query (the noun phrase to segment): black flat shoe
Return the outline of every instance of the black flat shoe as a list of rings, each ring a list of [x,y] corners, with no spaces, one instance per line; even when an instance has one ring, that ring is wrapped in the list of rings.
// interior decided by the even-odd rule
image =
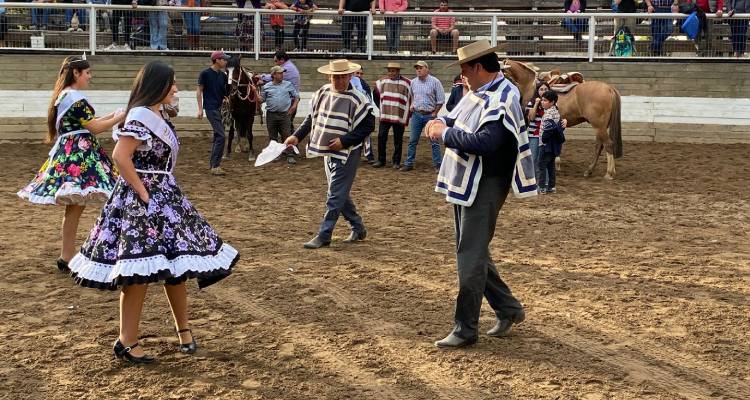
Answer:
[[[134,365],[147,364],[153,363],[156,360],[152,357],[148,356],[136,357],[130,354],[131,350],[137,347],[138,343],[128,346],[124,346],[118,338],[114,344],[114,353],[116,357],[124,361]]]
[[[69,264],[61,258],[58,258],[56,261],[57,267],[59,271],[65,273],[69,273],[70,271]]]
[[[179,333],[190,332],[192,340],[190,343],[184,344],[180,343],[179,347],[179,351],[186,354],[193,354],[198,350],[198,346],[192,333],[191,329],[187,329],[177,330],[178,340],[181,339]]]

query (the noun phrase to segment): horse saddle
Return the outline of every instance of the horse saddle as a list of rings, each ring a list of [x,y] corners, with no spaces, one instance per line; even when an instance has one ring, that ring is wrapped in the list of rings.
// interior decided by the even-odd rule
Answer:
[[[548,81],[550,88],[556,92],[561,93],[566,93],[570,91],[579,84],[584,82],[584,76],[579,72],[568,72],[570,73],[560,74],[554,75],[551,73]]]

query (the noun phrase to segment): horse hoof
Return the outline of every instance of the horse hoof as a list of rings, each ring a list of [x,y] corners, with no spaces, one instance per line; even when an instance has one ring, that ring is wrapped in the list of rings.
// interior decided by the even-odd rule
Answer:
[[[604,177],[605,179],[610,181],[614,180],[614,177],[608,174],[607,173]]]
[[[589,177],[591,176],[591,172],[589,171],[585,171],[584,173],[584,177],[588,178]]]

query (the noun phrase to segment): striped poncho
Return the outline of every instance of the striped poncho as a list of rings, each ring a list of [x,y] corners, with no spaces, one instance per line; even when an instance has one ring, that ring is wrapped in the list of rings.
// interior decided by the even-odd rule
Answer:
[[[311,137],[307,152],[307,157],[326,156],[347,160],[350,150],[360,147],[361,143],[350,148],[343,148],[337,151],[331,150],[328,145],[331,140],[341,137],[353,131],[372,111],[372,105],[364,94],[350,86],[348,90],[343,92],[337,92],[333,89],[331,84],[326,84],[313,94],[311,101],[312,117]]]

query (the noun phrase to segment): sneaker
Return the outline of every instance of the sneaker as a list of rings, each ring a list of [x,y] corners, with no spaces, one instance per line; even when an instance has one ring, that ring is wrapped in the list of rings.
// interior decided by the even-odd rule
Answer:
[[[210,173],[213,175],[217,176],[221,176],[225,175],[225,173],[221,167],[214,167],[216,168],[211,168]]]
[[[112,43],[103,50],[112,51],[119,49],[116,43]]]
[[[293,165],[297,163],[296,159],[292,156],[288,156],[287,158],[287,162],[289,165]]]
[[[401,167],[401,165],[397,163],[395,163],[392,165],[393,169],[399,170]]]
[[[556,188],[554,187],[550,188],[547,191],[548,194],[552,194],[556,193]]]
[[[255,161],[256,160],[256,156],[255,156],[253,151],[251,149],[249,152],[248,161],[251,162]]]
[[[539,188],[538,191],[539,194],[544,195],[547,193],[547,189],[545,188]]]
[[[406,172],[411,171],[415,168],[411,165],[404,165],[404,166],[400,168],[401,173],[402,172]]]
[[[127,43],[122,46],[122,47],[123,50],[127,50],[128,51],[132,50],[130,46]]]
[[[379,161],[378,161],[374,163],[373,162],[372,167],[376,168],[380,168],[384,166],[384,163]]]

